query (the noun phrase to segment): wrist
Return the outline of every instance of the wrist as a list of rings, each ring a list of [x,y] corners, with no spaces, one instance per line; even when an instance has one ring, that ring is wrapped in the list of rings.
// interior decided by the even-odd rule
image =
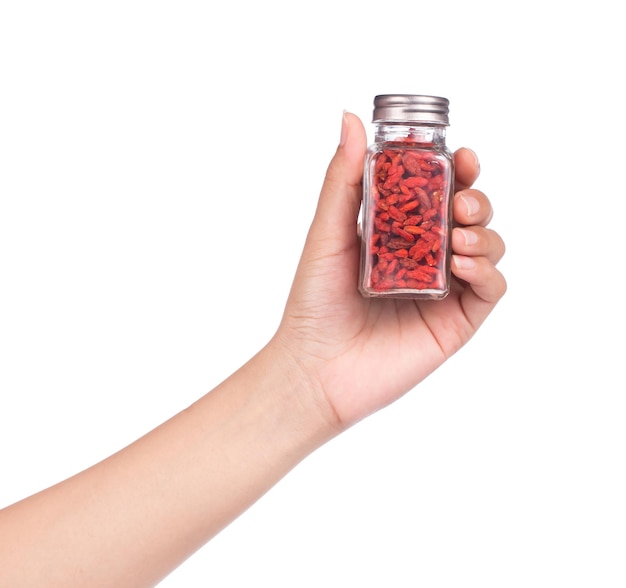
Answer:
[[[315,449],[337,435],[343,428],[332,406],[328,401],[322,385],[319,380],[306,366],[286,342],[275,336],[249,363],[249,367],[263,378],[276,406],[283,413],[284,423],[306,445],[310,445]]]

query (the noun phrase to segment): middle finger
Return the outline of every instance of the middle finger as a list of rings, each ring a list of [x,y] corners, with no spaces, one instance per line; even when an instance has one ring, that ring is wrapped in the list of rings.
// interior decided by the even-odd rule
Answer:
[[[498,263],[505,253],[505,245],[503,240],[496,231],[480,226],[455,227],[452,232],[452,248],[455,253],[471,257],[480,256],[486,257],[490,262],[494,264]]]

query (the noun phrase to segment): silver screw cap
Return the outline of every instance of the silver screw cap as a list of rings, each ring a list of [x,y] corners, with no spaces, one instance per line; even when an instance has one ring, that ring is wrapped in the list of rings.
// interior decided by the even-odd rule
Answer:
[[[396,94],[377,95],[374,100],[373,122],[411,122],[427,124],[448,125],[449,100],[442,97],[422,95]]]

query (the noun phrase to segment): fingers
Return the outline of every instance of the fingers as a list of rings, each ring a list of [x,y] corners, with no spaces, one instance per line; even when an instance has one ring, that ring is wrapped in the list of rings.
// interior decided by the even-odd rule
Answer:
[[[316,213],[312,227],[313,236],[324,238],[330,235],[336,238],[354,241],[356,233],[355,229],[361,200],[361,186],[365,153],[367,146],[366,131],[361,121],[356,115],[349,113],[343,113],[340,143],[335,154],[330,163],[323,183]]]
[[[330,164],[326,180],[332,180],[335,171],[343,172],[345,181],[351,185],[360,185],[362,180],[364,159],[366,147],[366,132],[362,122],[356,115],[348,112],[344,112],[342,119],[340,142],[337,152]]]
[[[361,198],[361,187],[366,146],[366,134],[364,126],[357,116],[347,112],[343,114],[340,143],[335,154],[330,163],[322,186],[319,205],[322,213],[328,212],[333,216],[339,212],[341,221],[348,221],[354,228]],[[345,200],[347,196],[350,203],[348,218],[345,214]]]
[[[477,328],[501,297],[505,294],[507,287],[505,278],[495,267],[505,253],[504,241],[496,231],[486,228],[494,216],[490,200],[483,192],[471,187],[480,173],[479,162],[474,152],[464,147],[455,152],[455,193],[453,201],[453,215],[455,226],[452,232],[452,258],[451,269],[454,276],[467,286],[462,292],[462,301],[466,315],[472,324]]]
[[[484,256],[494,265],[502,258],[505,252],[505,246],[504,242],[498,233],[485,227],[493,217],[493,210],[490,202],[484,193],[475,189],[466,189],[455,194],[453,204],[453,213],[456,224],[460,225],[453,229],[452,236],[452,248],[455,253],[462,255],[475,257]]]
[[[480,174],[480,166],[479,161],[476,155],[471,149],[465,148],[459,148],[454,154],[455,180],[455,190],[463,190],[472,186]]]
[[[473,257],[484,257],[491,263],[495,265],[500,261],[505,252],[505,246],[504,242],[498,233],[490,229],[479,226],[472,226],[470,227],[458,227],[453,229],[452,236],[452,249],[455,254]]]
[[[493,214],[491,203],[484,193],[476,189],[464,189],[455,193],[453,201],[453,215],[455,223],[462,225],[476,225],[485,226],[491,221]]]
[[[507,286],[504,276],[498,271],[493,263],[486,257],[472,257],[453,253],[451,268],[454,275],[469,285],[463,293],[466,315],[475,328],[482,322],[496,302],[505,294]]]
[[[452,234],[452,259],[451,270],[456,277],[470,286],[465,294],[466,298],[475,298],[486,303],[493,305],[505,294],[507,287],[504,277],[495,267],[505,253],[505,243],[497,232],[479,225],[471,226],[454,228]],[[471,312],[469,305],[465,313],[469,316],[475,312],[473,323],[477,326],[486,316],[490,309],[474,301]]]

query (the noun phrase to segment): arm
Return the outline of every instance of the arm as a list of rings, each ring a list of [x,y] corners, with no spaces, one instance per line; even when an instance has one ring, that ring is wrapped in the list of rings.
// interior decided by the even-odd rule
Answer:
[[[319,408],[311,403],[307,387],[270,344],[209,394],[123,450],[66,481],[0,511],[0,585],[14,587],[153,586],[249,506],[304,457],[328,438],[330,430]]]
[[[259,498],[311,452],[347,428],[406,393],[468,341],[504,293],[507,284],[494,266],[505,251],[501,238],[486,226],[492,214],[489,202],[483,193],[470,188],[479,171],[473,152],[461,149],[456,155],[457,193],[454,208],[456,221],[466,229],[456,228],[453,234],[455,289],[443,302],[364,300],[357,291],[359,240],[356,229],[366,132],[357,116],[344,115],[340,145],[328,169],[316,211],[281,322],[273,339],[253,358],[206,396],[118,453],[71,478],[0,511],[0,584],[14,587],[153,586]],[[393,365],[393,372],[381,373],[381,366]]]

